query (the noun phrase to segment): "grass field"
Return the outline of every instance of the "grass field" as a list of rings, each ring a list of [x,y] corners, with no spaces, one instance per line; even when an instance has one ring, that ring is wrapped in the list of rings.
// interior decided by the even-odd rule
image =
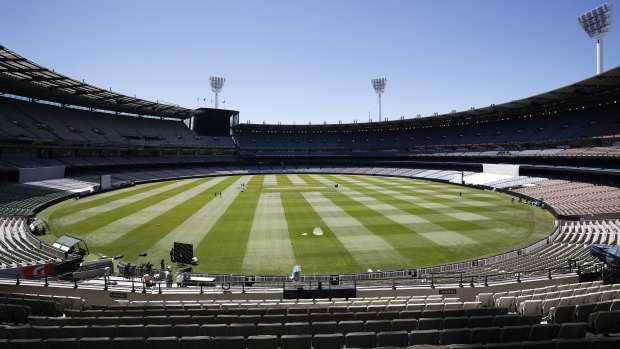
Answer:
[[[51,207],[38,214],[46,219],[53,235],[44,236],[48,242],[67,232],[82,237],[88,244],[93,259],[98,252],[110,256],[124,254],[122,261],[137,264],[149,262],[158,265],[163,257],[169,265],[169,251],[175,241],[194,244],[194,255],[200,259],[195,271],[262,274],[289,274],[293,265],[300,265],[304,274],[362,272],[368,269],[379,270],[397,269],[439,264],[489,255],[528,244],[544,237],[553,229],[553,215],[536,207],[522,204],[511,204],[509,195],[437,183],[403,178],[341,175],[289,175],[237,176],[180,180],[147,184],[104,193],[79,200],[68,200]],[[317,226],[324,233],[318,236],[313,233]],[[146,252],[149,256],[139,257],[139,252]]]

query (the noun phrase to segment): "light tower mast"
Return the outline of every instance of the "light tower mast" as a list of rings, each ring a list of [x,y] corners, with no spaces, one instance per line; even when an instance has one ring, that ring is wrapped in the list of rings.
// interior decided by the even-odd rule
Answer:
[[[387,80],[387,78],[379,78],[375,79],[372,79],[371,82],[375,91],[378,95],[379,107],[379,121],[381,121],[381,96],[384,92]]]
[[[210,85],[212,90],[215,94],[215,109],[219,108],[218,107],[218,94],[222,89],[226,79],[222,77],[215,77],[211,76],[209,77]]]
[[[613,13],[613,5],[610,3],[606,3],[578,17],[578,22],[591,39],[595,39],[597,44],[597,75],[603,73],[603,38],[609,34]]]

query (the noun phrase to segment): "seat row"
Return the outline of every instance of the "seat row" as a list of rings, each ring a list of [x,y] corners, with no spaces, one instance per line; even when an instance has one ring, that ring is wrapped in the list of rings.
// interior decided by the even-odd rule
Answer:
[[[192,316],[209,315],[263,316],[274,315],[297,316],[302,317],[303,315],[316,316],[312,314],[348,314],[365,313],[386,314],[418,314],[418,317],[465,316],[476,316],[506,314],[509,309],[501,307],[437,310],[409,309],[411,310],[390,311],[383,308],[379,310],[370,310],[366,307],[341,307],[334,306],[327,308],[237,308],[215,309],[134,309],[130,308],[122,309],[94,310],[90,309],[82,311],[69,310],[65,310],[64,315],[74,317],[126,316],[169,316],[188,315]],[[407,315],[408,318],[413,315]]]
[[[212,336],[239,335],[245,336],[254,335],[314,334],[335,333],[399,331],[413,331],[482,328],[502,328],[514,326],[531,326],[540,324],[540,317],[528,316],[522,317],[511,315],[505,315],[496,317],[446,318],[376,320],[350,320],[337,322],[331,321],[280,323],[215,323],[211,324],[185,323],[170,324],[170,323],[148,324],[126,321],[104,324],[65,324],[45,325],[37,324],[5,327],[3,331],[8,338],[21,338],[40,337],[45,338],[62,336],[71,337],[110,336],[160,336],[164,335],[189,336],[207,335]],[[549,325],[560,326],[558,323]]]
[[[406,319],[383,319],[328,321],[300,322],[237,322],[237,319],[199,318],[153,318],[149,319],[138,317],[108,318],[103,319],[85,318],[29,318],[30,325],[44,328],[53,327],[85,328],[95,326],[161,326],[189,328],[197,328],[202,326],[204,330],[215,330],[229,327],[237,329],[246,329],[249,333],[263,331],[275,331],[271,334],[317,333],[330,332],[372,331],[376,332],[388,330],[416,330],[462,328],[485,327],[501,327],[517,325],[531,325],[540,323],[541,317],[534,315],[521,316],[514,314],[490,316],[459,317]]]
[[[599,302],[597,303],[574,305],[569,305],[554,307],[550,309],[547,319],[548,322],[559,323],[578,321],[587,321],[591,313],[602,311],[616,311],[620,310],[620,302]]]
[[[53,316],[57,316],[62,315],[62,310],[60,304],[54,301],[48,300],[28,299],[12,298],[0,297],[0,305],[20,305],[29,307],[32,315]]]
[[[84,309],[85,300],[83,298],[70,296],[45,295],[35,294],[13,293],[1,292],[0,297],[5,298],[10,298],[25,299],[45,301],[52,301],[57,302],[62,310],[69,309],[75,309],[80,310]]]
[[[572,339],[585,338],[587,327],[586,323],[569,323],[564,325],[550,324],[542,324],[526,326],[509,326],[502,328],[497,327],[448,329],[440,330],[422,330],[408,331],[404,330],[372,332],[368,331],[318,333],[312,334],[304,333],[280,335],[276,334],[258,335],[254,333],[221,333],[189,335],[185,333],[168,330],[161,326],[142,328],[119,328],[103,330],[99,329],[89,329],[80,333],[76,331],[69,331],[47,328],[34,328],[29,332],[24,329],[9,328],[10,340],[25,339],[39,339],[46,340],[62,338],[66,339],[103,338],[171,338],[177,339],[202,337],[213,338],[233,338],[237,340],[248,340],[257,336],[274,338],[282,340],[296,336],[308,339],[319,337],[343,338],[352,337],[357,339],[346,343],[347,347],[366,348],[380,346],[406,347],[408,345],[439,345],[503,343],[557,339]],[[335,348],[343,347],[341,341]],[[368,342],[359,342],[363,339]]]
[[[401,333],[381,333],[374,335],[365,334],[349,334],[344,336],[337,334],[308,336],[304,335],[295,335],[278,337],[274,336],[251,336],[246,339],[241,337],[208,337],[204,336],[179,338],[175,337],[120,337],[114,338],[104,337],[70,338],[32,339],[0,339],[0,348],[7,349],[310,349],[371,348],[380,348],[391,349],[407,347],[392,345],[404,341]],[[591,337],[575,339],[558,339],[534,341],[478,344],[436,345],[414,345],[406,348],[411,349],[450,349],[454,348],[465,349],[577,349],[616,349],[620,342],[620,337]]]

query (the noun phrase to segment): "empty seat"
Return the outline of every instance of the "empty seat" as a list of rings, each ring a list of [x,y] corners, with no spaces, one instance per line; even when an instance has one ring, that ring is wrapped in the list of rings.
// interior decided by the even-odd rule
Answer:
[[[560,326],[557,324],[536,324],[531,326],[531,329],[529,337],[529,341],[535,341],[551,339],[555,338]]]
[[[261,335],[259,336],[250,336],[246,339],[247,347],[249,349],[279,349],[279,339],[277,336],[269,335]]]
[[[529,339],[529,335],[531,331],[531,326],[525,325],[521,325],[517,326],[506,326],[502,328],[502,332],[499,338],[500,342],[521,342]]]
[[[280,345],[281,349],[310,349],[312,344],[312,336],[308,334],[303,334],[301,335],[283,335],[280,340]]]
[[[471,335],[469,339],[470,343],[478,343],[483,344],[500,341],[499,340],[501,333],[501,327],[484,327],[480,328],[471,328],[470,333]]]
[[[417,320],[415,319],[395,319],[391,321],[391,330],[393,331],[397,331],[404,330],[408,332],[410,332],[417,329]]]
[[[448,329],[442,330],[440,335],[439,344],[443,345],[460,344],[465,344],[469,343],[470,334],[470,330],[467,328],[461,328],[457,329]]]
[[[358,332],[363,332],[364,330],[364,323],[361,321],[357,320],[354,320],[350,321],[342,321],[338,323],[338,332],[346,335],[347,333]]]
[[[508,326],[512,326],[516,325],[519,317],[517,314],[509,314],[505,315],[498,315],[494,317],[493,322],[493,326],[497,326],[501,327]]]
[[[107,337],[83,337],[78,340],[81,349],[112,349],[112,342],[111,338]]]
[[[387,346],[396,347],[406,347],[408,344],[409,336],[407,331],[385,331],[377,333],[377,346],[382,347],[389,347]]]
[[[443,329],[443,319],[441,318],[420,318],[418,321],[418,330]]]
[[[249,337],[250,336],[256,336],[257,334],[256,326],[252,323],[233,323],[228,326],[229,334],[232,336],[241,336],[245,338]]]
[[[172,325],[168,324],[156,325],[158,324],[149,324],[145,326],[146,332],[148,337],[165,337],[174,336],[174,331]]]
[[[165,336],[161,337],[150,337],[146,339],[145,343],[147,348],[152,349],[177,349],[179,346],[178,338],[174,336]]]
[[[228,334],[228,326],[225,324],[205,324],[207,325],[202,325],[202,331],[206,336],[215,337],[220,336],[220,337],[229,335]]]
[[[296,322],[292,323],[285,323],[284,326],[284,333],[287,335],[295,335],[310,334],[311,332],[310,323],[306,322]]]
[[[519,313],[525,315],[535,315],[542,314],[541,310],[542,308],[542,300],[527,300],[523,302],[520,305]]]
[[[318,334],[328,334],[337,333],[338,331],[338,324],[334,321],[326,321],[324,322],[313,322],[311,325],[311,334],[315,335]]]
[[[246,342],[244,337],[238,336],[217,336],[213,338],[213,349],[246,349]]]
[[[146,345],[145,341],[143,337],[116,337],[112,339],[113,346],[117,349],[145,349]]]
[[[341,333],[333,333],[331,334],[317,334],[313,336],[312,345],[314,349],[338,349],[344,347],[344,335]],[[247,349],[252,349],[251,347]]]
[[[587,328],[587,322],[569,322],[561,324],[559,329],[557,333],[557,338],[566,339],[573,339],[584,338],[586,334]]]
[[[180,349],[213,349],[213,342],[211,337],[207,336],[190,336],[186,337],[179,338],[179,345]]]
[[[556,307],[551,308],[549,313],[548,320],[550,322],[556,323],[560,324],[561,323],[574,321],[574,314],[576,306],[574,305],[570,305],[566,306],[562,306]]]
[[[79,343],[77,339],[75,338],[50,338],[45,341],[45,345],[47,349],[79,349]]]
[[[416,330],[410,332],[409,341],[410,345],[417,345],[421,344],[434,345],[438,345],[439,343],[440,331],[436,329],[432,330]]]
[[[377,343],[377,335],[373,332],[354,332],[345,334],[345,346],[349,348],[372,348],[376,347]]]
[[[468,327],[468,324],[469,320],[467,317],[463,316],[461,317],[445,317],[443,323],[443,329],[462,328]]]
[[[144,325],[119,325],[118,328],[118,332],[119,336],[124,337],[147,337],[147,333]],[[65,326],[64,330],[66,331],[68,330]]]
[[[364,331],[367,332],[373,332],[378,333],[384,331],[390,331],[391,327],[391,324],[389,320],[369,320],[365,322],[364,327]]]
[[[471,316],[469,319],[468,327],[472,328],[475,327],[485,327],[492,326],[493,320],[494,320],[492,316]]]

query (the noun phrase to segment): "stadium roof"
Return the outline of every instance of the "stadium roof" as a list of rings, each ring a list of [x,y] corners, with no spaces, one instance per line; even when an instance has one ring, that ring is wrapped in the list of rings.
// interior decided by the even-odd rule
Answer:
[[[443,125],[455,123],[467,123],[496,118],[525,116],[530,114],[549,113],[595,104],[620,97],[620,66],[603,73],[570,85],[530,97],[501,104],[475,109],[428,117],[378,122],[372,122],[349,124],[303,125],[243,124],[236,126],[241,130],[277,130],[310,128],[317,131],[322,130],[352,130],[393,128],[405,125],[412,126],[420,126]]]
[[[34,99],[56,102],[62,104],[75,105],[90,108],[142,115],[147,115],[183,119],[193,116],[196,111],[175,105],[149,101],[124,95],[96,87],[77,80],[72,79],[36,64],[0,45],[0,93],[7,93]]]

